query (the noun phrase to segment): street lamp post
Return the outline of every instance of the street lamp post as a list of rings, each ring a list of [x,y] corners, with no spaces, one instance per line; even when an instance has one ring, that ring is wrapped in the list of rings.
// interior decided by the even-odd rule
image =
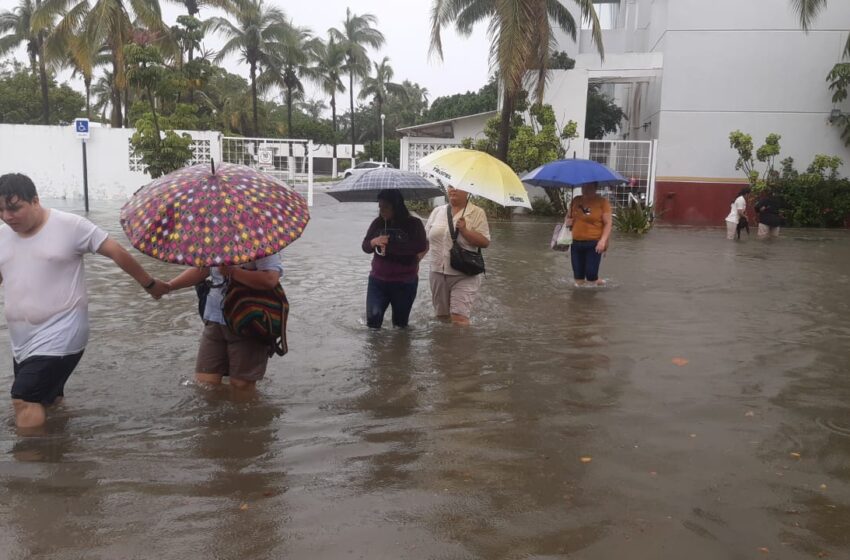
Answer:
[[[381,116],[381,161],[385,163],[385,153],[384,130],[384,126],[386,115],[382,113]]]

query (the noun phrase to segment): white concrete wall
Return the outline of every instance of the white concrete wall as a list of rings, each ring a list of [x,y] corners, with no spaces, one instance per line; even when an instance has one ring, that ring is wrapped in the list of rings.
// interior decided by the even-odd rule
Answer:
[[[761,0],[757,2],[742,2],[738,0],[718,0],[708,3],[697,0],[678,0],[668,5],[668,27],[659,46],[664,52],[663,85],[661,89],[658,177],[739,178],[742,174],[734,169],[735,155],[728,145],[728,133],[737,129],[752,134],[758,145],[769,132],[782,134],[782,157],[793,156],[800,166],[806,166],[816,153],[836,154],[847,159],[850,153],[839,138],[838,130],[827,125],[827,117],[834,106],[824,78],[837,60],[847,36],[846,25],[835,26],[835,21],[850,22],[850,4],[833,2],[809,34],[802,32],[787,0]]]
[[[0,124],[0,175],[9,172],[19,172],[31,176],[43,198],[83,199],[82,142],[76,138],[70,126],[53,126]],[[91,127],[91,136],[87,143],[88,176],[89,196],[91,200],[125,199],[151,180],[146,173],[131,170],[129,140],[135,129],[116,129],[105,127]],[[208,140],[210,144],[210,154],[217,161],[221,161],[220,133],[212,131],[184,131],[197,140]],[[332,146],[314,145],[313,158],[332,157]],[[349,159],[351,146],[339,144],[338,149],[338,159]],[[304,156],[304,146],[296,143],[293,147],[293,156],[300,157]],[[356,145],[357,151],[363,151],[363,145]]]
[[[571,119],[578,124],[579,137],[571,141],[569,147],[565,141],[563,146],[570,151],[569,156],[575,151],[578,157],[583,157],[584,135],[584,129],[586,120],[587,104],[588,70],[582,69],[575,69],[570,71],[560,70],[552,71],[544,96],[544,103],[552,105],[555,117],[561,131]]]
[[[83,198],[83,177],[81,141],[75,137],[72,127],[2,124],[0,128],[0,174],[11,172],[24,173],[32,178],[42,198]],[[91,199],[125,199],[151,179],[144,173],[129,171],[129,139],[133,133],[133,129],[92,128],[90,138],[87,142],[88,175],[89,195]]]
[[[460,119],[453,122],[453,138],[456,140],[462,140],[465,138],[482,139],[485,126],[488,120],[496,115],[489,114],[468,118]]]
[[[850,151],[842,144],[838,129],[828,126],[827,117],[834,107],[824,78],[840,57],[850,21],[850,2],[830,2],[807,34],[802,32],[789,0],[622,0],[623,8],[637,10],[626,21],[623,29],[611,31],[604,63],[593,53],[587,31],[581,32],[578,66],[590,69],[590,80],[629,74],[627,67],[659,68],[658,75],[649,81],[639,123],[632,121],[630,127],[650,122],[649,130],[630,134],[630,139],[659,137],[658,178],[735,179],[742,175],[734,169],[735,155],[728,146],[728,134],[736,128],[752,134],[758,144],[770,131],[782,134],[782,157],[793,156],[802,168],[818,153],[835,154],[847,159],[850,172]],[[625,55],[643,40],[645,50],[660,56],[656,61],[637,59],[641,54]],[[561,45],[561,49],[575,45],[568,41]],[[850,102],[840,108],[850,113]]]

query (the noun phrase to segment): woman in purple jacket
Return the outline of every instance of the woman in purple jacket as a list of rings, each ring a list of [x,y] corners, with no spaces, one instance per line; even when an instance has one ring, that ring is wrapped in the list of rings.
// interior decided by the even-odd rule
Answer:
[[[420,219],[410,215],[399,190],[385,189],[378,194],[379,215],[371,224],[362,243],[363,252],[374,253],[367,291],[367,323],[370,328],[381,328],[386,308],[392,305],[392,322],[395,327],[406,328],[418,286],[418,263],[429,249],[423,225]]]

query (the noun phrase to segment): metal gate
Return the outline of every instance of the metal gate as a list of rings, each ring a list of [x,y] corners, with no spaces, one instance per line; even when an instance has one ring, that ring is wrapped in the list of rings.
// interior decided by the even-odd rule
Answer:
[[[605,193],[614,208],[627,206],[634,203],[649,205],[654,203],[657,140],[645,141],[610,140],[587,140],[585,152],[588,159],[601,163],[618,172],[626,178],[628,182],[625,186],[609,187]]]
[[[313,203],[313,160],[314,146],[311,140],[265,138],[221,137],[221,161],[249,166],[262,171],[280,180],[300,185],[306,182],[308,203],[311,207]]]

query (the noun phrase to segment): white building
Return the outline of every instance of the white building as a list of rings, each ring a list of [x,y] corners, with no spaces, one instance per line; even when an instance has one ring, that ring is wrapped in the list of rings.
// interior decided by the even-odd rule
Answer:
[[[808,33],[803,32],[789,0],[604,0],[595,3],[604,26],[603,39],[605,58],[601,60],[587,30],[582,30],[576,42],[564,35],[558,36],[559,49],[576,58],[575,70],[553,72],[544,101],[551,104],[561,125],[574,119],[584,131],[587,83],[598,83],[620,103],[628,116],[615,138],[629,141],[656,140],[654,186],[654,197],[667,222],[696,224],[721,224],[735,190],[741,187],[744,175],[735,169],[736,154],[729,148],[728,133],[739,129],[752,135],[757,147],[771,131],[782,135],[782,158],[792,156],[800,167],[806,167],[816,153],[849,156],[837,129],[829,126],[828,119],[834,107],[825,77],[840,57],[850,28],[850,2],[831,1]],[[589,153],[594,146],[579,139],[573,142],[569,152],[596,159],[616,145],[599,145],[597,153]],[[564,3],[579,22],[581,18],[573,2]],[[651,182],[651,171],[644,175]]]

